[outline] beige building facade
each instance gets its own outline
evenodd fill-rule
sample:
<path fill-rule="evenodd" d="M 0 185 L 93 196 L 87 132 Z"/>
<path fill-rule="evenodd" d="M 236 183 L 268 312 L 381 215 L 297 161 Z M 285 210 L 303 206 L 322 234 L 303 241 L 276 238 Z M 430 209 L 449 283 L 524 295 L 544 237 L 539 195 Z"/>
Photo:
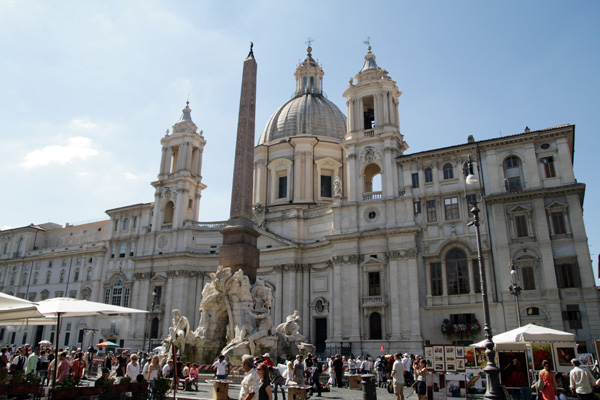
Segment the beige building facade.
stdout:
<path fill-rule="evenodd" d="M 369 49 L 361 69 L 345 90 L 346 116 L 323 95 L 324 73 L 310 49 L 295 71 L 295 95 L 274 112 L 255 147 L 254 213 L 260 251 L 259 276 L 274 290 L 273 321 L 276 325 L 297 309 L 302 319 L 302 331 L 321 353 L 345 352 L 377 354 L 383 344 L 386 350 L 421 353 L 424 343 L 468 343 L 482 338 L 475 327 L 483 318 L 475 233 L 468 201 L 479 200 L 484 265 L 494 333 L 517 327 L 515 298 L 509 289 L 513 263 L 521 286 L 520 305 L 522 324 L 533 323 L 576 333 L 579 341 L 591 351 L 593 339 L 600 337 L 600 311 L 583 218 L 584 184 L 576 182 L 573 170 L 575 128 L 572 124 L 479 141 L 470 136 L 461 144 L 412 154 L 399 126 L 400 90 Z M 181 118 L 163 138 L 154 202 L 107 210 L 108 221 L 71 227 L 47 224 L 0 231 L 0 290 L 33 300 L 62 295 L 150 310 L 150 315 L 73 320 L 68 340 L 62 337 L 59 344 L 80 347 L 106 338 L 133 349 L 152 347 L 167 335 L 174 308 L 179 308 L 194 327 L 200 320 L 198 305 L 209 273 L 216 269 L 225 221 L 197 222 L 202 192 L 202 156 L 206 143 L 186 104 Z M 50 338 L 51 327 L 4 328 L 0 342 L 33 342 L 32 337 Z M 479 183 L 473 188 L 465 184 L 467 157 L 471 157 Z M 473 335 L 450 335 L 441 331 L 443 323 L 475 330 Z M 88 341 L 90 329 L 98 329 Z"/>

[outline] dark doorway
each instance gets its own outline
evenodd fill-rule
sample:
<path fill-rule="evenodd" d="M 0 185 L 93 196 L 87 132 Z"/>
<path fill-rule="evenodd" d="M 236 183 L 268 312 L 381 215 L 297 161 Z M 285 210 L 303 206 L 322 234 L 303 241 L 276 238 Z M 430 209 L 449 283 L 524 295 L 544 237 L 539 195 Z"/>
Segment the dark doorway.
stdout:
<path fill-rule="evenodd" d="M 42 325 L 36 327 L 34 341 L 34 348 L 36 344 L 43 340 L 43 334 L 44 326 L 40 326 Z"/>
<path fill-rule="evenodd" d="M 327 338 L 327 318 L 315 318 L 315 348 L 316 352 L 321 354 L 325 352 L 326 346 L 325 342 Z"/>
<path fill-rule="evenodd" d="M 381 319 L 381 315 L 379 313 L 375 312 L 370 315 L 369 319 L 370 331 L 370 339 L 373 340 L 382 339 Z"/>

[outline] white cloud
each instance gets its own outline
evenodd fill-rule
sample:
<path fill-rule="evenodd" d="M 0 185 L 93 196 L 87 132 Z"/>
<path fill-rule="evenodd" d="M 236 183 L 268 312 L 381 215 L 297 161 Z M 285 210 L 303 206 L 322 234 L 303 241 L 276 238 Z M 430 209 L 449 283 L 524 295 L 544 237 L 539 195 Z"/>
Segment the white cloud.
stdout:
<path fill-rule="evenodd" d="M 78 136 L 67 138 L 67 145 L 53 145 L 34 150 L 26 154 L 24 160 L 19 165 L 26 168 L 32 168 L 57 163 L 63 165 L 77 159 L 85 159 L 89 157 L 98 155 L 98 151 L 92 147 L 92 142 L 89 138 Z"/>
<path fill-rule="evenodd" d="M 124 178 L 128 180 L 138 180 L 138 177 L 135 175 L 129 172 L 127 172 L 124 174 Z"/>
<path fill-rule="evenodd" d="M 75 129 L 86 130 L 88 130 L 94 129 L 98 126 L 97 124 L 90 121 L 79 119 L 74 119 L 70 122 L 69 126 Z"/>

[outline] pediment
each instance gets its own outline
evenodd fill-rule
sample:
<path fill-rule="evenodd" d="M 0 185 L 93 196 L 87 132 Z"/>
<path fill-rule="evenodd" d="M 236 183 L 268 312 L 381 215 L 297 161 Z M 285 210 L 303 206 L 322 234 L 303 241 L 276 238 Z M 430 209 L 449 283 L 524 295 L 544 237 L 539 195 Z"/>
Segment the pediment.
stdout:
<path fill-rule="evenodd" d="M 508 212 L 509 214 L 522 213 L 531 213 L 532 211 L 531 207 L 529 207 L 522 205 L 515 205 L 515 206 L 509 209 Z"/>
<path fill-rule="evenodd" d="M 548 210 L 560 210 L 568 208 L 568 205 L 565 203 L 558 201 L 553 201 L 545 207 Z"/>
<path fill-rule="evenodd" d="M 370 257 L 368 257 L 365 261 L 360 264 L 361 267 L 368 267 L 385 265 L 385 261 L 378 259 Z"/>

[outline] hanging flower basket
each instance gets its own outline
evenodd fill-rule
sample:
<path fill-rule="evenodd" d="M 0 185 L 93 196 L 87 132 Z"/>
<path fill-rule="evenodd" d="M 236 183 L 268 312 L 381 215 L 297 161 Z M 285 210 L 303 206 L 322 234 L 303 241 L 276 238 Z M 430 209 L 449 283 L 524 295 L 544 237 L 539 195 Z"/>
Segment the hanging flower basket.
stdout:
<path fill-rule="evenodd" d="M 475 318 L 471 323 L 467 324 L 451 324 L 448 319 L 444 319 L 441 328 L 442 333 L 446 338 L 451 339 L 456 339 L 454 338 L 463 339 L 474 338 L 478 336 L 481 332 L 481 326 Z"/>

